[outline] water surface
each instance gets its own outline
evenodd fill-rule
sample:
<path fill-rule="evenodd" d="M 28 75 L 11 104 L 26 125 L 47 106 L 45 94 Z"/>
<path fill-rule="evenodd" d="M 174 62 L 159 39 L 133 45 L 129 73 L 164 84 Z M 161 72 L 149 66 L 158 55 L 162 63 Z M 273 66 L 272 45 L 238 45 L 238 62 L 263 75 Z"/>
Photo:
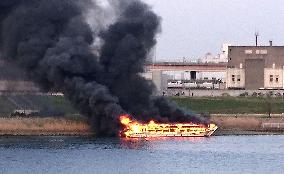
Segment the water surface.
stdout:
<path fill-rule="evenodd" d="M 174 139 L 170 138 L 150 140 L 131 140 L 112 138 L 66 137 L 0 137 L 0 174 L 28 174 L 32 173 L 63 174 L 142 174 L 176 173 L 180 174 L 187 173 L 218 173 L 223 174 L 238 173 L 279 174 L 284 172 L 284 135 L 278 136 L 218 136 L 207 138 L 178 138 Z"/>

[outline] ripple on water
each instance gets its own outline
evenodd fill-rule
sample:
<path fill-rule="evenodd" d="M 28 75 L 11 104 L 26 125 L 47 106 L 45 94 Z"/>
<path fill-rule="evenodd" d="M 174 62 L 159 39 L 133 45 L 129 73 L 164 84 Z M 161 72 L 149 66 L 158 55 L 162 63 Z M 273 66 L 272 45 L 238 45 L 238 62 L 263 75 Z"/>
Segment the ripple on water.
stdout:
<path fill-rule="evenodd" d="M 284 136 L 222 136 L 206 138 L 167 138 L 147 140 L 107 138 L 75 137 L 53 137 L 0 137 L 0 173 L 10 174 L 35 173 L 57 173 L 61 174 L 78 173 L 103 173 L 135 173 L 139 174 L 154 173 L 236 173 L 257 173 L 261 174 L 268 173 L 272 174 L 275 173 L 279 174 L 283 172 L 284 150 Z"/>

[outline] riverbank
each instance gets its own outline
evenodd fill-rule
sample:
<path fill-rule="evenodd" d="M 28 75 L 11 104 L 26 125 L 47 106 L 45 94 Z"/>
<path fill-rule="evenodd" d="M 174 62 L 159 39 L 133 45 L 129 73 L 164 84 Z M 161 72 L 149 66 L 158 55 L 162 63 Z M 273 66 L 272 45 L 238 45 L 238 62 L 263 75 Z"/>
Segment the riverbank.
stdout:
<path fill-rule="evenodd" d="M 74 135 L 95 135 L 91 130 L 91 126 L 86 122 L 88 121 L 82 119 L 80 120 L 64 118 L 28 118 L 16 117 L 14 118 L 0 118 L 0 135 L 21 135 L 25 136 L 34 135 Z M 216 123 L 219 128 L 213 135 L 243 135 L 278 134 L 284 134 L 284 117 L 277 116 L 271 118 L 260 116 L 248 116 L 241 115 L 236 116 L 228 115 L 213 115 L 211 118 L 212 122 Z"/>
<path fill-rule="evenodd" d="M 270 118 L 262 115 L 233 115 L 235 116 L 229 115 L 216 115 L 218 114 L 211 116 L 211 120 L 219 126 L 218 130 L 215 133 L 215 135 L 256 135 L 265 134 L 263 135 L 270 134 L 284 134 L 284 117 L 282 116 L 275 116 Z"/>
<path fill-rule="evenodd" d="M 254 97 L 170 97 L 170 99 L 176 102 L 180 106 L 193 111 L 197 113 L 222 114 L 260 114 L 268 116 L 270 112 L 271 113 L 276 114 L 280 114 L 284 113 L 284 98 L 276 98 Z"/>
<path fill-rule="evenodd" d="M 93 134 L 90 127 L 87 123 L 87 122 L 83 120 L 79 120 L 63 118 L 28 118 L 17 117 L 13 118 L 0 118 L 0 135 L 91 135 Z"/>

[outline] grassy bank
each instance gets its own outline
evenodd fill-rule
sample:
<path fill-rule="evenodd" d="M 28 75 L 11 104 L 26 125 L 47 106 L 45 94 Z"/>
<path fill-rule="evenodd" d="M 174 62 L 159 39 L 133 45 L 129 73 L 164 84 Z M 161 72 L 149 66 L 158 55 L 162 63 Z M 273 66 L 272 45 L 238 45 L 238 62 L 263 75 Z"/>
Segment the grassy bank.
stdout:
<path fill-rule="evenodd" d="M 171 97 L 170 99 L 178 103 L 178 105 L 182 106 L 188 109 L 190 109 L 198 113 L 202 113 L 203 112 L 207 113 L 224 114 L 235 114 L 239 113 L 240 114 L 244 113 L 253 114 L 257 114 L 259 113 L 264 114 L 269 113 L 269 110 L 271 110 L 271 113 L 279 114 L 284 113 L 284 99 L 273 98 L 269 99 L 265 98 L 247 97 L 209 97 L 191 98 L 187 98 Z"/>
<path fill-rule="evenodd" d="M 89 125 L 88 125 L 86 121 L 82 120 L 78 120 L 61 118 L 25 118 L 17 117 L 15 118 L 0 118 L 0 135 L 86 135 L 91 134 L 91 130 Z"/>
<path fill-rule="evenodd" d="M 39 110 L 41 116 L 49 117 L 60 116 L 60 117 L 65 116 L 67 117 L 78 113 L 71 104 L 66 98 L 62 96 L 40 95 L 25 94 L 17 95 L 8 94 L 6 95 L 1 95 L 0 98 L 0 117 L 6 117 L 8 116 L 16 110 Z"/>
<path fill-rule="evenodd" d="M 78 115 L 76 110 L 74 110 L 69 101 L 62 96 L 43 96 L 20 95 L 16 96 L 0 96 L 0 135 L 80 135 L 91 134 L 91 130 L 89 126 L 82 116 Z M 263 123 L 279 123 L 284 124 L 284 117 L 280 114 L 284 112 L 284 99 L 276 98 L 266 99 L 268 98 L 238 97 L 214 97 L 188 98 L 172 97 L 170 99 L 178 103 L 179 105 L 192 110 L 198 113 L 210 113 L 212 117 L 212 121 L 218 124 L 219 128 L 219 131 L 231 134 L 243 134 L 239 131 L 253 131 L 251 132 L 275 131 L 274 129 L 263 129 Z M 44 114 L 37 118 L 33 117 L 28 118 L 22 117 L 9 117 L 9 114 L 16 109 L 38 109 Z M 279 114 L 277 118 L 267 118 L 269 110 L 274 114 Z M 279 131 L 284 132 L 284 128 L 280 130 L 276 129 L 276 132 Z M 59 114 L 55 116 L 51 114 L 57 113 Z"/>
<path fill-rule="evenodd" d="M 211 120 L 217 124 L 219 128 L 215 135 L 240 135 L 249 134 L 247 135 L 256 134 L 283 134 L 284 132 L 284 117 L 276 117 L 272 118 L 253 116 L 248 117 L 246 116 L 239 117 L 225 116 L 213 116 L 212 115 Z"/>
<path fill-rule="evenodd" d="M 176 102 L 181 106 L 199 113 L 226 114 L 256 114 L 260 113 L 263 114 L 267 114 L 271 109 L 271 113 L 279 114 L 284 113 L 284 99 L 280 98 L 270 98 L 272 99 L 253 97 L 196 97 L 192 98 L 172 97 L 170 99 Z M 56 116 L 63 117 L 68 117 L 73 115 L 78 115 L 78 111 L 75 110 L 67 99 L 62 96 L 52 96 L 30 95 L 4 95 L 0 97 L 0 117 L 8 116 L 16 110 L 20 109 L 23 110 L 28 109 L 32 109 L 39 110 L 41 116 L 50 117 Z"/>
<path fill-rule="evenodd" d="M 3 135 L 93 135 L 90 127 L 87 122 L 88 121 L 62 118 L 23 118 L 18 117 L 14 118 L 0 118 L 0 136 Z M 212 116 L 211 120 L 219 126 L 217 132 L 213 135 L 235 135 L 270 134 L 272 133 L 283 134 L 284 130 L 284 118 L 282 117 L 273 118 L 253 117 L 243 117 L 221 116 Z M 263 125 L 264 123 L 281 124 L 280 128 L 274 125 L 274 127 L 264 127 Z"/>

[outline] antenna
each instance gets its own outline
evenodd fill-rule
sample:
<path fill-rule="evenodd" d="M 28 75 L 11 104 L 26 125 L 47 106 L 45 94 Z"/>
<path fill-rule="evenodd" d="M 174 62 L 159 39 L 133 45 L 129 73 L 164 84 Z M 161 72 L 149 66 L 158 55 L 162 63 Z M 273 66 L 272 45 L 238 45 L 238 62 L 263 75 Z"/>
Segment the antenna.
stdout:
<path fill-rule="evenodd" d="M 258 45 L 258 40 L 259 32 L 257 32 L 259 31 L 255 32 L 255 41 L 257 47 Z"/>

